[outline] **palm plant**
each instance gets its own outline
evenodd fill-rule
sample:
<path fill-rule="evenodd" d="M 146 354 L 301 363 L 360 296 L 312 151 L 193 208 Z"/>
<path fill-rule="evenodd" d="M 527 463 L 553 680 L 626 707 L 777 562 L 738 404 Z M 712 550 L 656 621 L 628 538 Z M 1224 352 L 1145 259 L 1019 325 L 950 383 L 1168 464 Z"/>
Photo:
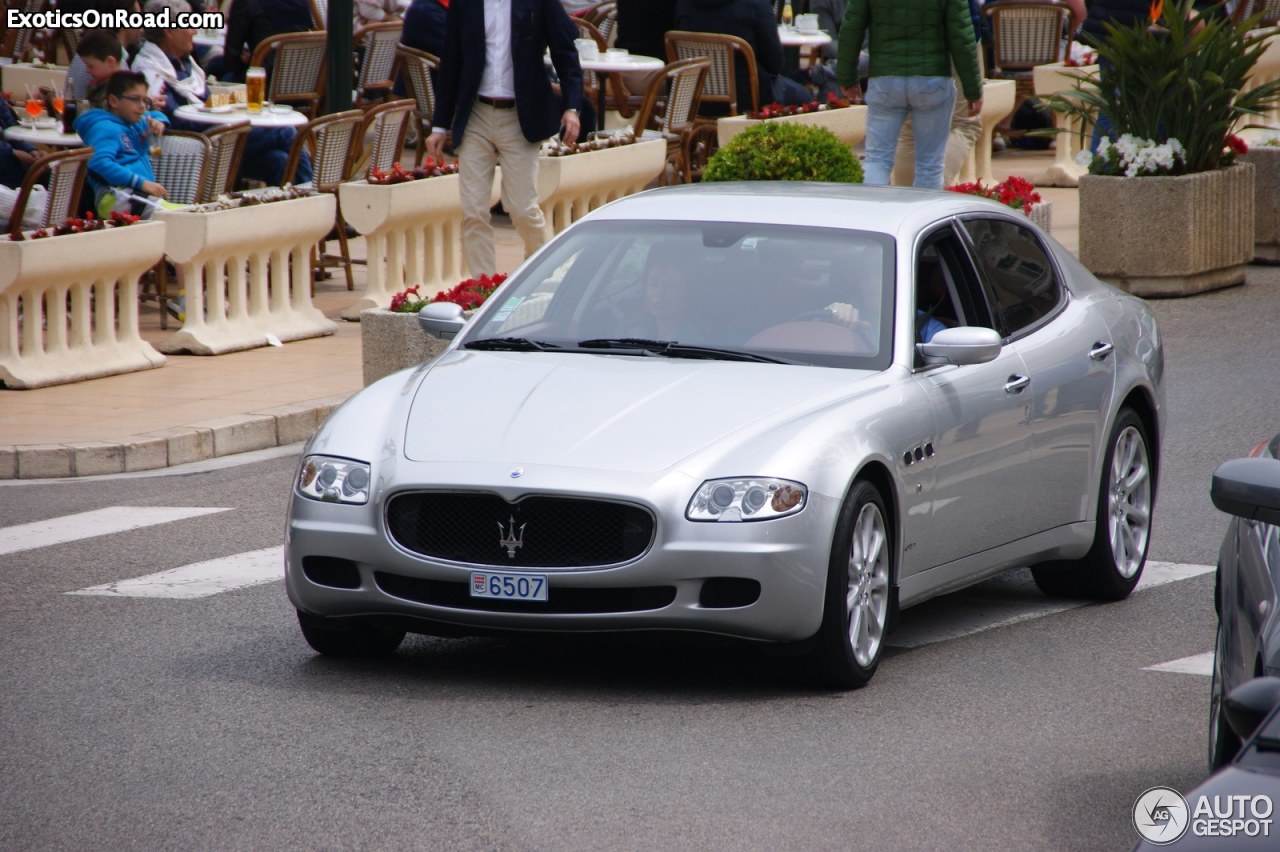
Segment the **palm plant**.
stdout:
<path fill-rule="evenodd" d="M 1236 24 L 1224 17 L 1192 17 L 1192 0 L 1172 0 L 1167 12 L 1163 0 L 1152 2 L 1150 26 L 1139 23 L 1125 28 L 1107 23 L 1105 42 L 1099 46 L 1100 72 L 1085 74 L 1075 90 L 1046 98 L 1047 107 L 1080 119 L 1085 132 L 1103 115 L 1115 136 L 1127 134 L 1160 144 L 1176 138 L 1185 150 L 1185 157 L 1171 173 L 1191 173 L 1218 169 L 1232 160 L 1227 140 L 1247 116 L 1257 115 L 1280 101 L 1280 80 L 1250 87 L 1248 80 L 1265 47 L 1266 34 L 1251 33 L 1257 17 Z M 1096 157 L 1090 171 L 1107 170 L 1106 162 Z"/>

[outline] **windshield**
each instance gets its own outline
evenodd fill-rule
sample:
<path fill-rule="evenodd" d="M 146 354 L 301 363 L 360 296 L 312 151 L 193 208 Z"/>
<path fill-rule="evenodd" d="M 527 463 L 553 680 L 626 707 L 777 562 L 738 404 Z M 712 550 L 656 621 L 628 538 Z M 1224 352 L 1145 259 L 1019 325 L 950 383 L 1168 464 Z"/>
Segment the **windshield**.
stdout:
<path fill-rule="evenodd" d="M 467 327 L 462 345 L 468 347 L 721 358 L 884 370 L 890 362 L 893 264 L 893 238 L 879 233 L 823 228 L 738 223 L 671 221 L 605 221 L 584 223 L 570 230 L 510 280 Z"/>

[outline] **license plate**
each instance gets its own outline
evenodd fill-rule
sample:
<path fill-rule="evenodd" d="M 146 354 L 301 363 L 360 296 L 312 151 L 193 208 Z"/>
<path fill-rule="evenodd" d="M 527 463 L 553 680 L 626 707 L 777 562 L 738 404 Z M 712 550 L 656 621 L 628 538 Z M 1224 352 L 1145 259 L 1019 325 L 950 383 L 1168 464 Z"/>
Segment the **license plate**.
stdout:
<path fill-rule="evenodd" d="M 470 597 L 477 598 L 535 601 L 548 601 L 548 585 L 546 575 L 504 573 L 498 572 L 471 572 Z"/>

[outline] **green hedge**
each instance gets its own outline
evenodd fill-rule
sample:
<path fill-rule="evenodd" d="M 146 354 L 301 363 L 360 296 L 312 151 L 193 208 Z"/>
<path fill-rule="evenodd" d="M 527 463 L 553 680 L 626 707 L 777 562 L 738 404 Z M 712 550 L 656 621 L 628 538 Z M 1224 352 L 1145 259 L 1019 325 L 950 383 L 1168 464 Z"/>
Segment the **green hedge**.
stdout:
<path fill-rule="evenodd" d="M 861 183 L 864 177 L 861 164 L 848 147 L 827 129 L 789 122 L 765 121 L 747 128 L 710 156 L 702 174 L 702 181 L 774 180 Z"/>

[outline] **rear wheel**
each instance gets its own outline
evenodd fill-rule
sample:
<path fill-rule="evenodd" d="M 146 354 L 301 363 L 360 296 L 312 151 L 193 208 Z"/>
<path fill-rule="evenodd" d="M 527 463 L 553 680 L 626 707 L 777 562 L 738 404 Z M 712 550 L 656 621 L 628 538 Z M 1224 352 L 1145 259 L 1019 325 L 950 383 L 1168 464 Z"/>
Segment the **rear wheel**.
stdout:
<path fill-rule="evenodd" d="M 824 603 L 824 614 L 814 651 L 819 677 L 824 684 L 839 689 L 859 688 L 870 680 L 880 661 L 890 607 L 890 588 L 893 566 L 893 548 L 883 499 L 875 487 L 861 479 L 854 486 L 841 512 L 829 564 Z"/>
<path fill-rule="evenodd" d="M 1034 580 L 1042 591 L 1053 596 L 1116 600 L 1126 597 L 1139 581 L 1146 559 L 1154 497 L 1154 472 L 1147 433 L 1141 419 L 1127 407 L 1120 412 L 1107 445 L 1106 458 L 1099 490 L 1095 540 L 1090 550 L 1081 560 L 1043 563 L 1032 568 Z"/>
<path fill-rule="evenodd" d="M 297 615 L 301 630 L 306 641 L 315 651 L 323 655 L 347 657 L 373 657 L 390 655 L 399 647 L 406 635 L 404 631 L 384 630 L 366 623 L 342 623 L 298 611 Z"/>

